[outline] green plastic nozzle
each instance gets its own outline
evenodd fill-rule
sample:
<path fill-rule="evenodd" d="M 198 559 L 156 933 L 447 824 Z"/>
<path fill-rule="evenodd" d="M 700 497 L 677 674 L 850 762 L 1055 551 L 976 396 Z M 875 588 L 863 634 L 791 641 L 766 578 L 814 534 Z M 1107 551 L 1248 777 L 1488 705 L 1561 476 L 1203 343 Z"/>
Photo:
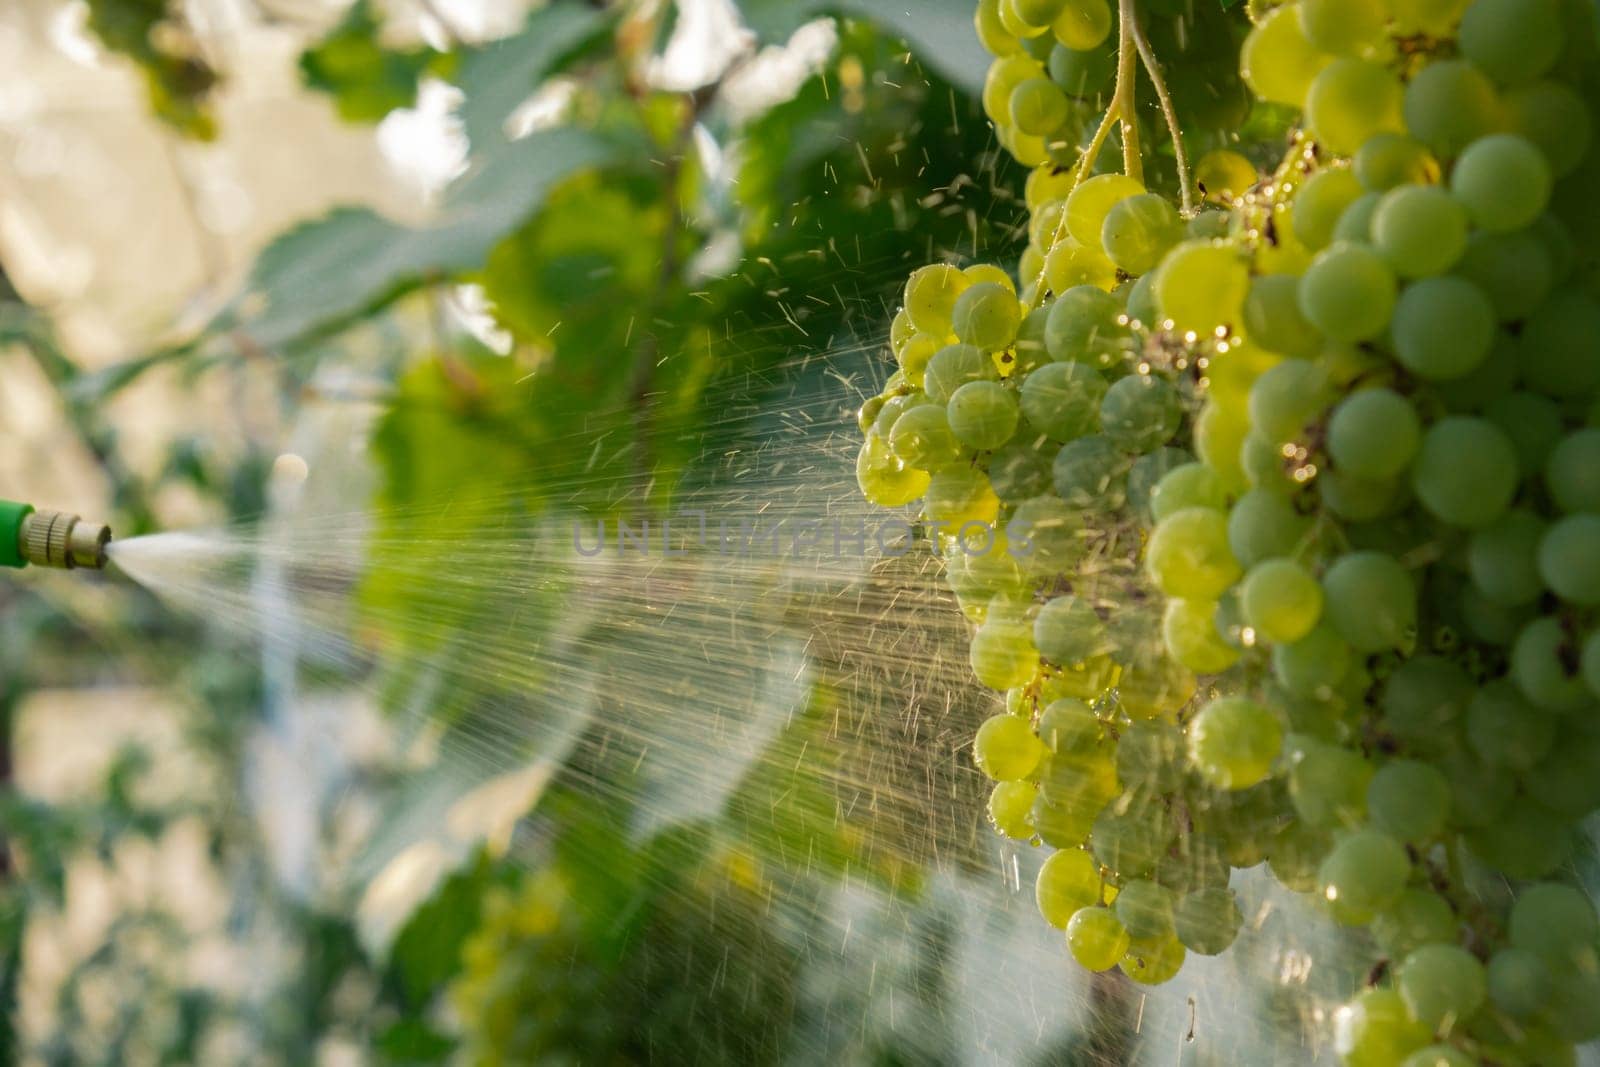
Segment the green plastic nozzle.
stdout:
<path fill-rule="evenodd" d="M 82 521 L 77 515 L 55 511 L 39 511 L 29 504 L 0 500 L 0 566 L 19 568 L 32 564 L 62 569 L 90 568 L 101 569 L 105 566 L 111 533 L 106 525 Z"/>

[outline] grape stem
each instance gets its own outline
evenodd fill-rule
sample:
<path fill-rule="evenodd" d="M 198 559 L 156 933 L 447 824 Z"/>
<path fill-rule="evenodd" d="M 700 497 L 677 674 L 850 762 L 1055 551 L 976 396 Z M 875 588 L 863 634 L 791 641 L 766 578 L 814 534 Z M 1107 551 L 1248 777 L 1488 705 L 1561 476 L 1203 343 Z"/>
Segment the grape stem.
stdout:
<path fill-rule="evenodd" d="M 1139 135 L 1134 106 L 1137 80 L 1135 50 L 1142 56 L 1143 50 L 1138 43 L 1144 39 L 1138 26 L 1134 0 L 1118 0 L 1119 25 L 1118 67 L 1115 94 L 1111 110 L 1117 112 L 1121 121 L 1124 173 L 1143 184 L 1142 160 Z"/>
<path fill-rule="evenodd" d="M 1125 32 L 1130 34 L 1156 94 L 1173 145 L 1180 189 L 1182 211 L 1186 216 L 1192 214 L 1194 209 L 1188 163 L 1180 126 L 1173 102 L 1153 50 L 1143 29 L 1132 12 L 1133 0 L 1118 0 L 1125 12 L 1122 16 L 1123 25 L 1131 28 Z"/>

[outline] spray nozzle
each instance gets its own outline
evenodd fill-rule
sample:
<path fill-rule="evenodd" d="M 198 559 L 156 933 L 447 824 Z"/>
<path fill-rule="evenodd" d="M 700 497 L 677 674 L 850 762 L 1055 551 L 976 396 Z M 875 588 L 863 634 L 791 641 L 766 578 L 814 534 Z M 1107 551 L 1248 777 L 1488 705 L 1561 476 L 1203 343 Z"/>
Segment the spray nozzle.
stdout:
<path fill-rule="evenodd" d="M 0 500 L 0 566 L 21 567 L 31 564 L 62 569 L 90 568 L 101 569 L 105 566 L 111 533 L 107 525 L 82 520 L 79 516 L 59 511 L 37 510 L 30 505 Z"/>

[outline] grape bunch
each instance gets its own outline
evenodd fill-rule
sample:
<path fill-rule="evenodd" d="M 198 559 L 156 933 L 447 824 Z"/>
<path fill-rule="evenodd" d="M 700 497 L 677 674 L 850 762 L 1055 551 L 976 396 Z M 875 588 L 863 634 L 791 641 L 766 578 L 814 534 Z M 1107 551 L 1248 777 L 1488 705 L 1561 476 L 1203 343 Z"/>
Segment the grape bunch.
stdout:
<path fill-rule="evenodd" d="M 1370 986 L 1337 1013 L 1333 1042 L 1350 1065 L 1570 1064 L 1574 1043 L 1600 1036 L 1600 936 L 1591 899 L 1572 880 L 1579 824 L 1600 806 L 1600 285 L 1592 112 L 1600 102 L 1600 62 L 1594 5 L 1568 0 L 1312 0 L 1252 5 L 1236 58 L 1256 115 L 1292 115 L 1288 150 L 1239 143 L 1186 168 L 1182 111 L 1134 4 L 1002 0 L 977 7 L 978 36 L 996 57 L 983 100 L 1005 146 L 1028 165 L 1029 245 L 1012 277 L 993 265 L 924 267 L 912 275 L 889 338 L 899 368 L 861 412 L 860 488 L 877 505 L 920 507 L 974 633 L 970 654 L 977 679 L 1007 699 L 974 739 L 977 764 L 995 783 L 989 814 L 1000 833 L 1052 847 L 1036 886 L 1040 908 L 1082 965 L 1156 983 L 1178 972 L 1186 952 L 1222 952 L 1241 923 L 1228 873 L 1264 862 L 1279 881 L 1370 936 L 1375 963 Z M 1170 138 L 1160 151 L 1133 99 L 1152 89 Z M 1100 158 L 1113 136 L 1122 144 L 1120 172 Z"/>

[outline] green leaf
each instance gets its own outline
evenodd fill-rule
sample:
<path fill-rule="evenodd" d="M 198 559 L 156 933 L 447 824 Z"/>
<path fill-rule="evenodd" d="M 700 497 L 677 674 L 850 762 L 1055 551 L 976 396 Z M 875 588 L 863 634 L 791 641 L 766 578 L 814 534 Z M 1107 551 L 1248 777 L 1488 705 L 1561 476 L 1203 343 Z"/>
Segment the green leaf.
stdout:
<path fill-rule="evenodd" d="M 438 61 L 441 54 L 427 47 L 408 49 L 385 49 L 380 40 L 381 25 L 368 0 L 357 0 L 337 27 L 317 44 L 300 55 L 299 67 L 308 86 L 332 95 L 340 117 L 348 122 L 377 122 L 396 109 L 414 104 L 419 78 Z"/>
<path fill-rule="evenodd" d="M 538 132 L 506 146 L 475 166 L 452 190 L 436 223 L 414 228 L 388 220 L 370 209 L 347 207 L 285 233 L 265 249 L 254 266 L 245 292 L 219 328 L 238 329 L 258 345 L 271 348 L 293 344 L 337 327 L 388 302 L 422 282 L 476 270 L 502 235 L 516 228 L 560 181 L 579 171 L 604 165 L 616 157 L 616 146 L 580 129 L 562 128 Z"/>
<path fill-rule="evenodd" d="M 978 42 L 973 24 L 972 0 L 846 0 L 742 0 L 740 7 L 748 24 L 765 40 L 780 41 L 804 23 L 823 15 L 831 14 L 863 19 L 905 40 L 922 61 L 968 93 L 979 93 L 991 59 Z"/>
<path fill-rule="evenodd" d="M 416 1011 L 425 1008 L 440 989 L 459 971 L 461 947 L 478 923 L 484 897 L 492 886 L 512 884 L 513 876 L 481 855 L 475 863 L 447 877 L 430 899 L 420 906 L 401 930 L 390 949 L 387 978 L 402 1001 Z"/>
<path fill-rule="evenodd" d="M 608 16 L 585 3 L 553 2 L 535 12 L 521 33 L 489 44 L 477 51 L 464 56 L 455 83 L 465 97 L 460 113 L 466 135 L 476 151 L 504 138 L 503 125 L 509 115 L 539 89 L 545 78 L 573 56 L 601 39 L 611 22 Z"/>

